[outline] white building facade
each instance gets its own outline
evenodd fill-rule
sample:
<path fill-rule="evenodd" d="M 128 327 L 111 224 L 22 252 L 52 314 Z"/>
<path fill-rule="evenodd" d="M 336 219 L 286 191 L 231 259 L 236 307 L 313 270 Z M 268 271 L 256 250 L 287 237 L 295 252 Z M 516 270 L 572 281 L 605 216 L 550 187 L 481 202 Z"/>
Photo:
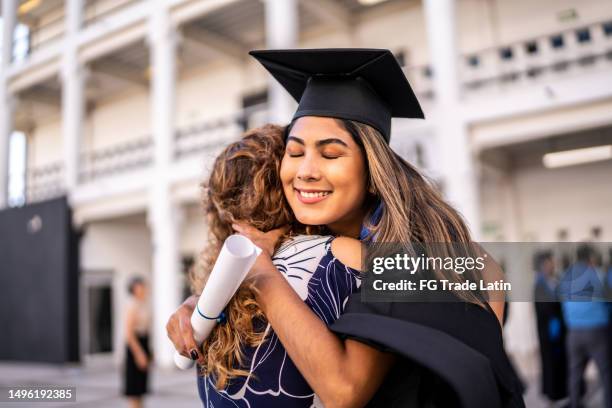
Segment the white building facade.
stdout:
<path fill-rule="evenodd" d="M 296 104 L 246 55 L 251 48 L 359 47 L 388 48 L 398 57 L 425 110 L 426 121 L 396 120 L 393 125 L 392 147 L 438 182 L 447 198 L 464 214 L 477 238 L 484 241 L 545 241 L 597 239 L 612 242 L 612 159 L 553 169 L 543 165 L 542 156 L 552 152 L 612 145 L 612 9 L 607 0 L 558 1 L 448 0 L 148 0 L 2 0 L 2 65 L 0 87 L 0 206 L 25 204 L 67 194 L 74 212 L 74 225 L 81 230 L 81 351 L 85 359 L 110 352 L 118 362 L 123 341 L 120 313 L 125 301 L 127 281 L 134 275 L 146 276 L 151 283 L 154 319 L 153 342 L 158 364 L 170 366 L 173 352 L 165 331 L 166 320 L 185 296 L 185 271 L 205 242 L 206 228 L 199 204 L 201 183 L 220 148 L 247 128 L 266 122 L 287 123 Z M 531 307 L 516 304 L 507 331 L 507 348 L 517 355 L 530 355 L 537 347 Z M 26 140 L 23 199 L 8 196 L 10 160 L 9 143 L 17 133 Z M 92 323 L 102 297 L 112 318 L 104 334 Z M 95 343 L 100 336 L 109 339 L 105 345 Z"/>

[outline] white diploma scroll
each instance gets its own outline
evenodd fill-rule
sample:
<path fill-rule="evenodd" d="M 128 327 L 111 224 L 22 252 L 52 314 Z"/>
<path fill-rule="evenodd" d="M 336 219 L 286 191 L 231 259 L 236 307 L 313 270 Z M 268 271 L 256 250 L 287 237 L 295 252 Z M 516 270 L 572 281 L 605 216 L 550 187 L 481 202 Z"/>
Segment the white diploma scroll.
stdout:
<path fill-rule="evenodd" d="M 217 323 L 216 319 L 222 312 L 245 278 L 257 257 L 261 253 L 261 249 L 256 246 L 246 237 L 238 234 L 234 234 L 228 237 L 225 241 L 207 282 L 191 317 L 191 323 L 198 348 L 209 335 Z M 174 357 L 175 364 L 181 369 L 187 369 L 193 366 L 195 362 L 176 351 Z"/>

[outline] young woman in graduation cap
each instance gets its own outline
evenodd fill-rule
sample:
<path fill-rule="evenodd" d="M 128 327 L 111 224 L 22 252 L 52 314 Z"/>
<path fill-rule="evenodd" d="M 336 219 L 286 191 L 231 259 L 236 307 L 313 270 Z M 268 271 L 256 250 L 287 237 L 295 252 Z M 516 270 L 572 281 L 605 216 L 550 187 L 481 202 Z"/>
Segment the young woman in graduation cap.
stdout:
<path fill-rule="evenodd" d="M 472 238 L 462 218 L 416 170 L 389 147 L 392 117 L 423 118 L 421 108 L 396 60 L 388 50 L 357 49 L 255 51 L 250 52 L 287 90 L 300 103 L 286 134 L 286 145 L 280 175 L 285 196 L 297 220 L 306 225 L 324 226 L 332 235 L 358 238 L 366 242 L 432 243 L 472 243 Z M 278 234 L 264 233 L 241 223 L 235 230 L 249 237 L 264 250 L 249 274 L 256 283 L 258 304 L 292 360 L 325 407 L 392 407 L 419 406 L 452 407 L 524 407 L 517 382 L 504 350 L 500 323 L 504 302 L 487 302 L 471 293 L 459 294 L 456 302 L 404 303 L 364 303 L 358 294 L 348 296 L 343 306 L 344 314 L 329 327 L 303 302 L 275 267 L 271 258 Z M 168 326 L 176 325 L 180 315 L 190 316 L 193 305 L 185 303 L 172 318 Z M 361 257 L 359 248 L 351 253 L 354 265 L 360 265 Z M 189 330 L 170 335 L 191 337 Z M 448 278 L 461 281 L 461 275 L 453 273 Z"/>

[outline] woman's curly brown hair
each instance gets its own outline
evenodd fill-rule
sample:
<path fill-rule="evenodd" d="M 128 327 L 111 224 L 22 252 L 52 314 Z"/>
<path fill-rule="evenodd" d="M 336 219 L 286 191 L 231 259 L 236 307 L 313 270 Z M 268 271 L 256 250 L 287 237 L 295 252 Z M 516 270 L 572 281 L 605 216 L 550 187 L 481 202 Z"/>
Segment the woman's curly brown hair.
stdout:
<path fill-rule="evenodd" d="M 311 227 L 307 228 L 296 221 L 283 193 L 280 177 L 280 166 L 284 151 L 284 128 L 276 125 L 266 125 L 246 132 L 242 139 L 227 146 L 216 159 L 208 180 L 200 185 L 204 188 L 203 202 L 208 224 L 208 242 L 190 274 L 191 289 L 194 294 L 200 294 L 226 238 L 234 233 L 232 223 L 236 221 L 245 221 L 256 228 L 265 232 L 288 224 L 291 228 L 279 242 L 294 234 L 319 232 Z M 244 365 L 243 346 L 258 346 L 264 339 L 264 333 L 255 329 L 254 321 L 265 322 L 265 317 L 255 299 L 255 289 L 247 279 L 240 287 L 226 308 L 227 324 L 217 325 L 202 346 L 205 363 L 202 367 L 204 374 L 211 374 L 218 389 L 223 389 L 231 378 L 249 375 L 248 370 L 241 369 Z"/>

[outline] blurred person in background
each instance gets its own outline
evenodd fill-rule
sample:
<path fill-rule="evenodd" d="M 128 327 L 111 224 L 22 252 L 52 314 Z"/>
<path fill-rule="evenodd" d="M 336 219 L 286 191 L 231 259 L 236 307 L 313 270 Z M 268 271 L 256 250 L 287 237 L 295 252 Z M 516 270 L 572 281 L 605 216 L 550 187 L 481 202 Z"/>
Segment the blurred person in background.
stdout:
<path fill-rule="evenodd" d="M 608 249 L 608 260 L 606 264 L 606 280 L 608 287 L 612 288 L 612 247 Z"/>
<path fill-rule="evenodd" d="M 535 274 L 534 301 L 536 314 L 539 344 L 540 348 L 541 374 L 541 391 L 549 400 L 554 401 L 567 397 L 567 369 L 566 346 L 566 329 L 562 314 L 561 304 L 557 296 L 557 282 L 555 278 L 555 266 L 552 251 L 542 251 L 535 255 L 534 264 Z"/>
<path fill-rule="evenodd" d="M 151 321 L 150 310 L 147 303 L 147 287 L 143 278 L 135 277 L 129 282 L 128 291 L 131 296 L 125 311 L 125 331 L 126 349 L 124 371 L 124 394 L 128 399 L 130 408 L 142 407 L 143 397 L 148 391 L 148 375 L 152 360 L 149 345 L 149 333 Z"/>
<path fill-rule="evenodd" d="M 595 266 L 597 257 L 594 248 L 588 244 L 581 244 L 576 250 L 576 261 L 564 274 L 559 284 L 559 293 L 562 300 L 562 307 L 564 319 L 568 330 L 567 345 L 569 380 L 568 385 L 570 396 L 571 408 L 581 407 L 581 384 L 587 363 L 592 359 L 596 363 L 604 393 L 605 407 L 612 408 L 610 365 L 610 347 L 608 335 L 608 326 L 609 322 L 608 305 L 605 301 L 605 290 L 602 279 Z"/>
<path fill-rule="evenodd" d="M 612 302 L 609 301 L 612 300 L 612 247 L 608 249 L 608 257 L 607 262 L 604 266 L 605 285 L 606 293 L 606 298 L 608 306 L 608 314 L 609 318 L 608 327 L 609 354 L 610 367 L 612 367 Z"/>

